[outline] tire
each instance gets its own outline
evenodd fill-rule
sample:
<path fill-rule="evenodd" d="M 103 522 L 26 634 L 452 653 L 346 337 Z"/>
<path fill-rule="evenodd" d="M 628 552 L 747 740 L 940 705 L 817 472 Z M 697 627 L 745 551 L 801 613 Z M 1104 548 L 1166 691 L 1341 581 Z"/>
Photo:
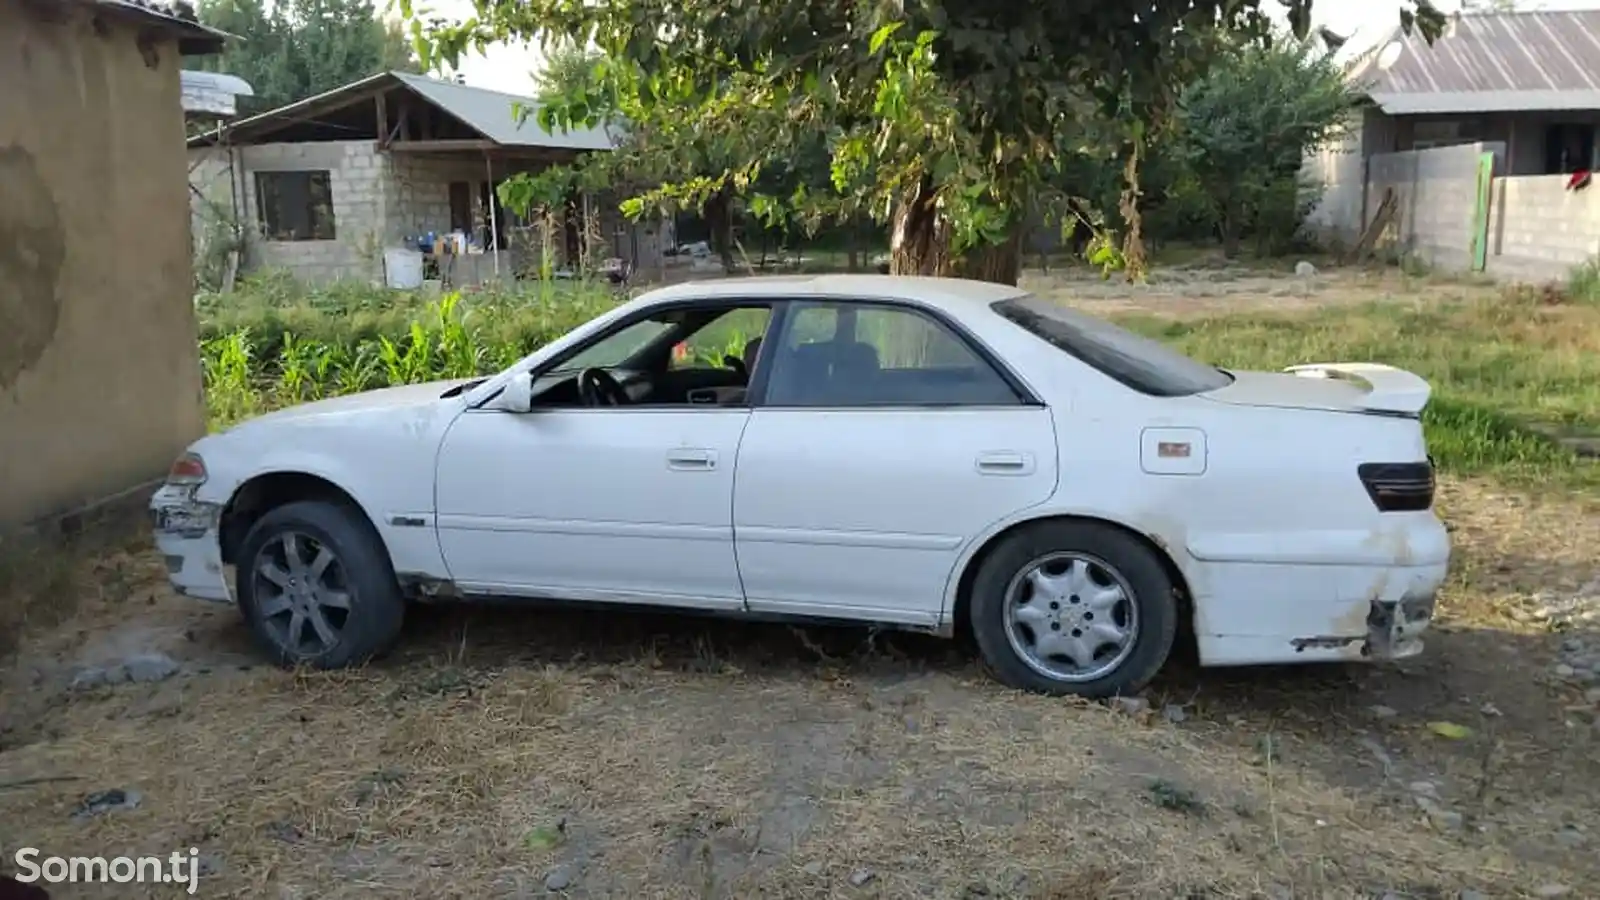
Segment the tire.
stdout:
<path fill-rule="evenodd" d="M 241 612 L 262 650 L 279 666 L 335 669 L 361 665 L 391 649 L 398 639 L 404 619 L 404 601 L 385 545 L 364 515 L 348 505 L 323 501 L 296 501 L 270 510 L 251 527 L 241 546 L 236 574 L 236 591 Z M 302 563 L 295 589 L 280 589 L 276 580 L 292 574 L 285 554 L 291 540 Z M 297 614 L 302 640 L 294 646 L 285 637 Z M 315 606 L 326 632 L 312 622 L 311 607 Z M 331 554 L 332 560 L 316 570 L 323 549 Z M 272 578 L 262 572 L 264 563 L 273 565 Z M 307 592 L 304 585 L 315 582 L 315 589 Z M 343 609 L 333 604 L 342 597 Z M 299 599 L 287 600 L 292 591 Z"/>
<path fill-rule="evenodd" d="M 1018 689 L 1059 696 L 1070 695 L 1097 698 L 1134 694 L 1145 686 L 1163 666 L 1172 650 L 1178 623 L 1178 609 L 1173 584 L 1162 559 L 1138 539 L 1111 526 L 1081 521 L 1057 521 L 1028 526 L 1009 536 L 983 560 L 973 583 L 969 607 L 971 631 L 987 668 L 1000 682 Z M 1025 617 L 1064 635 L 1132 632 L 1131 639 L 1118 644 L 1103 643 L 1089 665 L 1068 672 L 1064 658 L 1028 653 L 1033 627 L 1016 621 Z M 1045 569 L 1050 590 L 1018 588 L 1030 599 L 1018 605 L 1010 602 L 1010 593 L 1043 560 L 1053 560 Z M 1070 585 L 1076 572 L 1095 576 L 1076 593 L 1059 593 L 1057 586 Z M 1113 589 L 1126 599 L 1117 601 L 1093 624 L 1091 607 L 1105 604 Z M 1033 612 L 1013 618 L 1013 610 L 1024 607 Z M 1093 591 L 1092 597 L 1079 597 L 1085 591 Z M 1110 619 L 1111 629 L 1099 628 Z M 1103 652 L 1116 646 L 1114 655 Z"/>

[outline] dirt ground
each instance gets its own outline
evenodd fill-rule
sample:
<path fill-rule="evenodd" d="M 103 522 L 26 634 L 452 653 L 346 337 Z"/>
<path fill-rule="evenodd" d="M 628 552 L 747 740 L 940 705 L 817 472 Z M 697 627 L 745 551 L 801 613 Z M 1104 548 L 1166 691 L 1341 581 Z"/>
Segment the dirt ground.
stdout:
<path fill-rule="evenodd" d="M 1180 661 L 1135 704 L 1095 705 L 1021 695 L 993 684 L 964 649 L 939 640 L 845 629 L 798 630 L 685 618 L 479 608 L 419 609 L 397 654 L 358 673 L 292 674 L 260 665 L 233 610 L 178 598 L 165 588 L 160 558 L 138 545 L 82 563 L 70 583 L 77 610 L 63 625 L 30 633 L 5 669 L 0 708 L 0 848 L 35 846 L 54 854 L 162 853 L 195 845 L 205 863 L 199 896 L 253 898 L 437 897 L 1112 898 L 1377 898 L 1600 897 L 1600 563 L 1600 517 L 1581 499 L 1531 498 L 1479 483 L 1446 481 L 1439 503 L 1458 547 L 1439 628 L 1423 657 L 1393 665 L 1202 671 Z M 163 652 L 179 666 L 146 682 L 71 686 L 85 669 Z M 1086 300 L 1166 310 L 1164 299 L 1095 283 L 1065 286 Z M 139 794 L 138 807 L 74 819 L 84 795 L 113 788 Z M 61 885 L 55 897 L 178 896 L 178 889 Z M 1333 298 L 1378 292 L 1348 289 L 1337 275 L 1320 291 Z M 1285 300 L 1259 290 L 1233 297 L 1234 306 Z"/>

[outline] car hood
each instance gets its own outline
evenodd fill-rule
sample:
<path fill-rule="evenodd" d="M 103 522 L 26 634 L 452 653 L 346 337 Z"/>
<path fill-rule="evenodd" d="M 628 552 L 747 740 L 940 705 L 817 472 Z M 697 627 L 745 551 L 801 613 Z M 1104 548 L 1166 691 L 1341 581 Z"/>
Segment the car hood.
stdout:
<path fill-rule="evenodd" d="M 248 420 L 240 425 L 245 427 L 271 423 L 282 423 L 332 415 L 344 415 L 375 411 L 412 409 L 436 404 L 442 399 L 441 395 L 451 388 L 465 383 L 471 379 L 455 379 L 391 387 L 340 396 L 301 404 L 274 411 Z"/>
<path fill-rule="evenodd" d="M 1427 381 L 1412 373 L 1386 365 L 1367 363 L 1332 363 L 1295 366 L 1280 373 L 1241 371 L 1231 373 L 1233 383 L 1203 394 L 1208 399 L 1238 405 L 1371 413 L 1414 416 L 1419 415 L 1429 401 L 1431 388 Z"/>

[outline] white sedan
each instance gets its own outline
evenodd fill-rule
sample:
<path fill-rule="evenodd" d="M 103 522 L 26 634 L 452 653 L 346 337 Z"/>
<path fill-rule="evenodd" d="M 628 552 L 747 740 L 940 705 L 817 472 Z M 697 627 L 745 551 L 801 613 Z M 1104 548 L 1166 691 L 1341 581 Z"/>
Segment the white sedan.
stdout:
<path fill-rule="evenodd" d="M 599 317 L 492 378 L 385 389 L 283 409 L 194 442 L 151 503 L 155 532 L 176 589 L 191 597 L 237 604 L 265 651 L 280 664 L 342 667 L 365 662 L 396 642 L 408 600 L 512 598 L 690 609 L 745 617 L 859 623 L 973 637 L 991 671 L 1006 684 L 1037 691 L 1102 696 L 1135 691 L 1159 671 L 1178 640 L 1191 641 L 1205 666 L 1394 658 L 1418 653 L 1451 552 L 1447 532 L 1432 511 L 1434 476 L 1419 417 L 1430 396 L 1425 380 L 1375 363 L 1300 366 L 1279 374 L 1221 370 L 1019 288 L 953 279 L 832 275 L 715 281 L 657 289 Z"/>

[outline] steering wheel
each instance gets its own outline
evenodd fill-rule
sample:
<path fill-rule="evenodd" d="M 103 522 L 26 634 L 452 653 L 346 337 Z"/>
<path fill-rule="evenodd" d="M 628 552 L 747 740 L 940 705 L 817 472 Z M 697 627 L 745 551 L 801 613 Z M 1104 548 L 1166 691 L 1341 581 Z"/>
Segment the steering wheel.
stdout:
<path fill-rule="evenodd" d="M 577 387 L 581 399 L 587 407 L 627 405 L 631 400 L 621 385 L 610 373 L 603 369 L 591 367 L 583 370 L 578 374 Z"/>

